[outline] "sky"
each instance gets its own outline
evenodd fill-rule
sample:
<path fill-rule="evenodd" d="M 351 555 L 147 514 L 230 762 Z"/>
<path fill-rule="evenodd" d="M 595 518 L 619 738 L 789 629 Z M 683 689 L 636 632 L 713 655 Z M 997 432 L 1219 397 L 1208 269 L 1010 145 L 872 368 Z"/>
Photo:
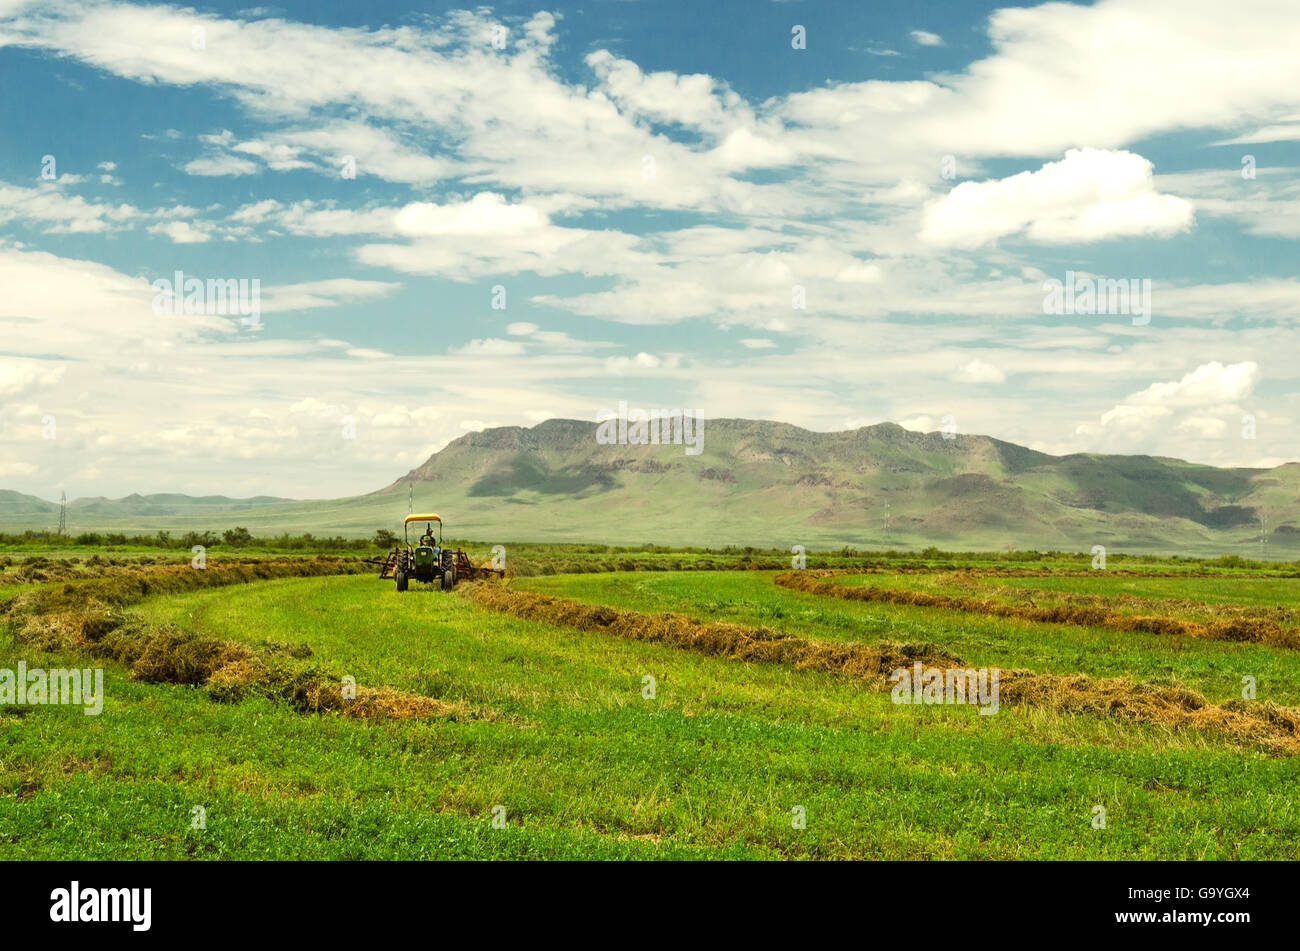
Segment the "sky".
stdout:
<path fill-rule="evenodd" d="M 1224 466 L 1270 466 L 1300 459 L 1296 253 L 1300 224 L 1300 9 L 1292 0 L 1105 0 L 1092 4 L 585 0 L 577 5 L 293 2 L 265 7 L 0 0 L 0 487 L 52 498 L 160 492 L 334 498 L 383 487 L 465 432 L 560 417 L 592 420 L 615 406 L 692 408 L 703 416 L 775 419 L 826 432 L 893 420 L 912 430 L 987 434 L 1047 452 L 1147 453 Z"/>

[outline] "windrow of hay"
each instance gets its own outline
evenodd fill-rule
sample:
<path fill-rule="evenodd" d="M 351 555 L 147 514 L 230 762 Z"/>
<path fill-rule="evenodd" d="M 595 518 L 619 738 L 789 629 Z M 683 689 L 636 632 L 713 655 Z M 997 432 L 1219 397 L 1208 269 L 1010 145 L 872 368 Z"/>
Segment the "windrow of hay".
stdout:
<path fill-rule="evenodd" d="M 892 690 L 891 672 L 915 664 L 946 669 L 966 667 L 960 658 L 932 643 L 829 644 L 769 629 L 718 622 L 704 622 L 672 613 L 648 614 L 537 594 L 499 585 L 465 584 L 457 590 L 481 606 L 524 619 L 637 640 L 663 643 L 708 655 L 838 673 L 859 680 L 876 690 Z M 1230 701 L 1218 706 L 1210 705 L 1203 696 L 1182 686 L 1134 682 L 1125 678 L 1094 679 L 1081 675 L 1057 675 L 1010 668 L 999 671 L 1000 703 L 1052 709 L 1058 712 L 1116 718 L 1173 730 L 1191 729 L 1218 734 L 1240 743 L 1260 745 L 1278 753 L 1300 753 L 1300 711 L 1267 702 Z"/>
<path fill-rule="evenodd" d="M 501 585 L 467 584 L 456 589 L 484 607 L 526 619 L 587 631 L 597 631 L 629 639 L 664 643 L 703 654 L 743 660 L 780 664 L 801 669 L 834 672 L 885 685 L 890 671 L 919 662 L 927 666 L 963 666 L 960 658 L 930 643 L 833 644 L 808 640 L 779 631 L 721 622 L 703 622 L 673 613 L 647 614 L 516 590 Z"/>
<path fill-rule="evenodd" d="M 124 606 L 135 603 L 150 595 L 274 579 L 369 573 L 374 568 L 359 559 L 328 556 L 316 556 L 311 558 L 211 558 L 204 569 L 195 569 L 188 564 L 152 565 L 119 573 L 96 574 L 93 578 L 66 582 L 63 586 L 35 592 L 26 592 L 10 603 L 9 610 L 27 611 L 34 604 L 40 611 L 59 606 L 75 607 L 90 599 L 111 605 Z"/>
<path fill-rule="evenodd" d="M 1169 730 L 1195 730 L 1224 736 L 1239 743 L 1260 745 L 1278 753 L 1300 754 L 1300 709 L 1282 706 L 1269 701 L 1232 700 L 1211 706 L 1202 695 L 1183 686 L 1135 682 L 1125 678 L 1093 679 L 1083 675 L 1041 674 L 1019 669 L 1003 669 L 1000 674 L 1000 703 L 1050 708 L 1058 712 L 1109 717 L 1150 724 Z"/>
<path fill-rule="evenodd" d="M 928 607 L 1046 623 L 1058 623 L 1152 633 L 1256 643 L 1291 649 L 1300 648 L 1300 630 L 1283 627 L 1272 621 L 1257 617 L 1241 616 L 1217 619 L 1204 623 L 1170 616 L 1125 614 L 1097 605 L 1060 604 L 1047 606 L 999 601 L 992 599 L 866 585 L 854 586 L 837 584 L 825 579 L 854 572 L 802 570 L 782 573 L 773 579 L 776 584 L 792 590 L 851 601 L 878 602 L 909 606 Z"/>
<path fill-rule="evenodd" d="M 1127 609 L 1208 616 L 1212 620 L 1228 617 L 1254 619 L 1269 621 L 1284 629 L 1300 627 L 1300 609 L 1283 605 L 1256 605 L 1200 601 L 1185 597 L 1161 596 L 1142 596 L 1120 591 L 1105 594 L 1049 588 L 992 585 L 982 578 L 971 579 L 957 573 L 938 582 L 944 590 L 979 597 L 992 597 L 1040 606 L 1038 602 L 1096 606 L 1121 606 Z"/>
<path fill-rule="evenodd" d="M 40 555 L 29 556 L 17 564 L 4 565 L 12 558 L 0 558 L 0 586 L 48 582 L 73 581 L 137 573 L 154 570 L 161 565 L 182 563 L 174 558 L 160 555 L 133 557 L 107 557 L 97 554 L 83 560 L 78 557 L 63 558 Z M 188 563 L 188 554 L 184 560 Z"/>
<path fill-rule="evenodd" d="M 20 642 L 40 650 L 83 654 L 119 663 L 128 668 L 132 677 L 145 682 L 181 684 L 205 688 L 214 701 L 235 702 L 254 695 L 281 701 L 301 712 L 336 712 L 344 716 L 366 718 L 463 718 L 490 715 L 490 711 L 473 711 L 468 706 L 386 688 L 356 687 L 345 696 L 343 675 L 312 663 L 301 663 L 312 654 L 307 645 L 262 644 L 260 648 L 168 627 L 153 627 L 124 608 L 151 594 L 277 578 L 346 574 L 369 569 L 350 560 L 321 558 L 314 559 L 244 560 L 199 570 L 176 566 L 160 567 L 150 572 L 65 585 L 61 588 L 24 594 L 5 606 L 10 633 Z"/>
<path fill-rule="evenodd" d="M 829 573 L 878 573 L 891 574 L 922 573 L 950 573 L 971 577 L 1029 578 L 1038 577 L 1096 577 L 1098 573 L 1094 568 L 1069 566 L 1028 568 L 1011 565 L 987 565 L 965 566 L 947 564 L 922 566 L 917 570 L 883 568 L 869 572 L 857 572 L 849 568 L 821 569 Z M 1170 570 L 1153 567 L 1120 567 L 1112 565 L 1106 568 L 1106 575 L 1132 578 L 1163 579 L 1211 578 L 1220 579 L 1257 580 L 1262 578 L 1281 579 L 1300 579 L 1300 572 L 1291 566 L 1263 571 L 1239 571 L 1196 569 Z"/>

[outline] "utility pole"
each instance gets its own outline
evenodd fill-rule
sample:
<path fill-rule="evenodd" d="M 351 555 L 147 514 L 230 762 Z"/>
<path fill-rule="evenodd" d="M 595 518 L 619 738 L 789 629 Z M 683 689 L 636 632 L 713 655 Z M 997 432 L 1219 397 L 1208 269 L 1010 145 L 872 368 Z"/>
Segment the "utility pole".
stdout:
<path fill-rule="evenodd" d="M 1267 522 L 1266 515 L 1262 513 L 1259 515 L 1260 527 L 1260 555 L 1262 560 L 1265 554 L 1265 548 L 1267 541 Z"/>
<path fill-rule="evenodd" d="M 61 491 L 61 500 L 59 514 L 59 518 L 57 534 L 62 537 L 66 532 L 66 508 L 67 504 L 66 495 L 66 491 Z"/>
<path fill-rule="evenodd" d="M 408 484 L 408 515 L 413 513 L 413 481 Z"/>

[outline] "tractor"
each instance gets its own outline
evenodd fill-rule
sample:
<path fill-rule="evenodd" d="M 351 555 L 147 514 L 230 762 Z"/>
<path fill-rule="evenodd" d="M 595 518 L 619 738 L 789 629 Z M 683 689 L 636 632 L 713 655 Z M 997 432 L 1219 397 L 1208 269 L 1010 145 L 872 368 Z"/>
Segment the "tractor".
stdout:
<path fill-rule="evenodd" d="M 450 591 L 458 580 L 476 580 L 486 577 L 505 577 L 504 568 L 495 568 L 490 559 L 478 565 L 473 564 L 464 550 L 445 548 L 442 544 L 442 519 L 437 513 L 407 515 L 404 521 L 403 540 L 382 563 L 381 578 L 395 577 L 397 591 L 406 591 L 412 579 L 428 584 L 437 582 L 443 591 Z M 420 537 L 418 545 L 412 545 L 409 538 L 409 525 L 421 522 L 426 523 L 424 534 Z M 439 525 L 436 538 L 432 529 L 435 522 Z"/>

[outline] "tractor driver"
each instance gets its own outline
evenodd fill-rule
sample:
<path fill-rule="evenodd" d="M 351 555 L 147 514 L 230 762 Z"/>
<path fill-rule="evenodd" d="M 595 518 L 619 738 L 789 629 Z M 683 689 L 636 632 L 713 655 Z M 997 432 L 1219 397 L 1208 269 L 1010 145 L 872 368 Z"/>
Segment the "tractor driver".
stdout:
<path fill-rule="evenodd" d="M 427 525 L 425 534 L 421 537 L 420 542 L 421 546 L 432 547 L 430 548 L 437 547 L 432 531 L 431 524 Z"/>

